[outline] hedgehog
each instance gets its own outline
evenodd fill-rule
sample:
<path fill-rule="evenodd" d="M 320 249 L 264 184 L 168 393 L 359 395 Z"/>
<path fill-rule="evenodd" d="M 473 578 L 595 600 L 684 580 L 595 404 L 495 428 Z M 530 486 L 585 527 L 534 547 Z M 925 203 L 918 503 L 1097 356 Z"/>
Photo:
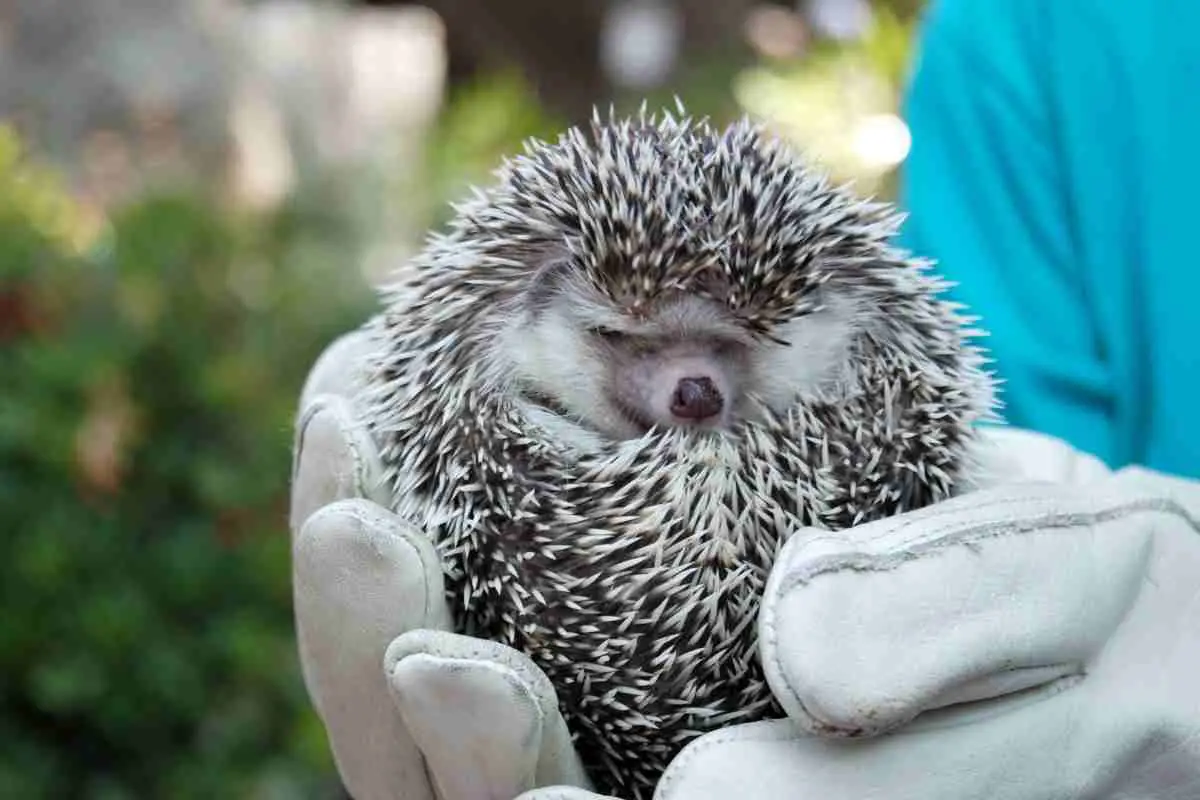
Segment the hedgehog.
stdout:
<path fill-rule="evenodd" d="M 382 294 L 383 308 L 372 324 L 379 347 L 361 403 L 380 450 L 397 513 L 427 531 L 441 555 L 456 631 L 504 643 L 527 654 L 549 677 L 585 769 L 598 791 L 635 800 L 650 796 L 669 761 L 692 739 L 726 725 L 782 717 L 758 657 L 756 613 L 772 563 L 787 538 L 805 529 L 838 530 L 924 506 L 961 491 L 975 480 L 977 423 L 996 416 L 993 386 L 971 318 L 947 299 L 931 265 L 894 245 L 903 217 L 894 207 L 842 187 L 748 117 L 722 128 L 682 111 L 626 117 L 600 116 L 549 141 L 531 139 L 494 172 L 495 182 L 452 207 L 452 217 Z"/>

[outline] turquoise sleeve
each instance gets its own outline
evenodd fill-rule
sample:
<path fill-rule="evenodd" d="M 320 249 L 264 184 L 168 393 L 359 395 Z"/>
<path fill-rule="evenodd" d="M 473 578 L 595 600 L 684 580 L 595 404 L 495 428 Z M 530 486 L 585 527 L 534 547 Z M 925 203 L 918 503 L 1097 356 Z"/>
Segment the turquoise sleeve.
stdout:
<path fill-rule="evenodd" d="M 1108 461 L 1114 457 L 1111 384 L 1073 249 L 1070 204 L 1058 155 L 1052 108 L 1044 96 L 1044 67 L 1052 54 L 1038 48 L 1037 32 L 1019 28 L 1017 8 L 1024 0 L 1000 0 L 958 3 L 934 1 L 926 12 L 903 112 L 912 133 L 912 147 L 902 172 L 900 202 L 909 215 L 900 241 L 916 254 L 937 261 L 937 271 L 955 284 L 949 296 L 966 304 L 990 336 L 984 340 L 1001 384 L 1002 415 L 1011 423 L 1061 437 Z"/>

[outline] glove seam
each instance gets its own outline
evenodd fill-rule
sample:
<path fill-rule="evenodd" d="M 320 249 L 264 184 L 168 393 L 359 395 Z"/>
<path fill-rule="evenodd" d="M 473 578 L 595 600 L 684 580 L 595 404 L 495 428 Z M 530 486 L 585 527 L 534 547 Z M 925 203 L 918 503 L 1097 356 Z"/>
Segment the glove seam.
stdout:
<path fill-rule="evenodd" d="M 1048 530 L 1064 531 L 1093 526 L 1136 514 L 1147 513 L 1167 514 L 1182 520 L 1200 534 L 1200 521 L 1192 517 L 1185 508 L 1173 500 L 1164 498 L 1132 500 L 1097 512 L 1046 512 L 1023 519 L 988 520 L 966 526 L 947 524 L 931 529 L 923 528 L 920 539 L 902 540 L 881 553 L 858 551 L 818 557 L 802 566 L 789 570 L 775 594 L 785 594 L 821 575 L 846 571 L 889 571 L 907 562 L 921 558 L 953 546 L 970 546 L 1001 537 Z M 1016 498 L 1003 504 L 1028 502 L 1031 498 Z M 871 543 L 879 541 L 885 534 L 864 539 Z M 804 541 L 802 547 L 812 544 L 816 539 Z M 834 537 L 819 537 L 826 541 Z"/>
<path fill-rule="evenodd" d="M 918 529 L 918 536 L 900 541 L 899 546 L 928 536 L 930 522 L 959 517 L 963 514 L 963 506 L 971 495 L 961 495 L 950 501 L 940 503 L 889 519 L 879 521 L 870 533 L 865 532 L 862 526 L 855 528 L 855 536 L 862 541 L 871 543 L 894 536 L 899 536 L 907 529 Z M 1017 505 L 1042 502 L 1046 499 L 1044 495 L 1025 494 L 995 499 L 983 505 L 973 504 L 969 507 L 975 512 L 983 510 L 1000 510 Z M 837 533 L 808 538 L 804 545 L 840 538 Z M 939 532 L 946 530 L 948 526 L 933 529 Z"/>
<path fill-rule="evenodd" d="M 973 513 L 991 510 L 1001 510 L 1012 506 L 1033 503 L 1044 504 L 1048 499 L 1045 494 L 1023 494 L 992 499 L 983 503 L 979 502 L 978 493 L 959 495 L 952 499 L 873 523 L 870 527 L 875 529 L 868 533 L 864 524 L 854 528 L 855 536 L 865 542 L 872 542 L 898 535 L 907 529 L 919 528 L 920 538 L 924 538 L 930 522 L 951 517 L 961 517 L 966 506 Z M 840 538 L 844 531 L 828 533 L 806 539 L 805 544 Z M 1168 497 L 1156 497 L 1152 499 L 1164 502 L 1175 502 Z"/>
<path fill-rule="evenodd" d="M 350 410 L 345 399 L 333 394 L 324 394 L 314 397 L 302 414 L 297 426 L 297 434 L 295 438 L 292 476 L 293 484 L 298 475 L 309 427 L 318 414 L 322 412 L 328 413 L 338 430 L 340 440 L 348 452 L 352 463 L 352 479 L 354 496 L 367 497 L 372 493 L 367 488 L 365 460 L 357 441 L 359 429 L 352 420 L 352 415 L 341 412 Z"/>
<path fill-rule="evenodd" d="M 311 399 L 301 410 L 296 422 L 295 433 L 293 439 L 293 455 L 291 477 L 293 488 L 297 479 L 302 461 L 302 453 L 304 449 L 308 428 L 316 414 L 328 408 L 328 399 L 332 395 L 322 394 Z"/>
<path fill-rule="evenodd" d="M 403 659 L 412 655 L 425 655 L 443 660 L 467 663 L 491 663 L 511 671 L 532 694 L 543 721 L 548 713 L 558 709 L 556 689 L 544 673 L 524 655 L 499 642 L 467 636 L 450 631 L 438 632 L 441 636 L 431 636 L 428 630 L 414 629 L 399 636 L 385 654 L 388 672 L 393 673 Z"/>

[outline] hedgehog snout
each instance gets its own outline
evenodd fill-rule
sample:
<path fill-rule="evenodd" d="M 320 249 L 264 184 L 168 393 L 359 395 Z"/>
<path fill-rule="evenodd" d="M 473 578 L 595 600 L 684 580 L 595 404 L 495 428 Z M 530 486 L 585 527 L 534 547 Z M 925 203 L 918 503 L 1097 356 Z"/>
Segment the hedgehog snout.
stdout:
<path fill-rule="evenodd" d="M 707 354 L 674 355 L 661 359 L 652 369 L 647 412 L 660 423 L 671 426 L 694 427 L 720 427 L 725 423 L 734 404 L 734 385 L 726 367 L 719 359 Z"/>
<path fill-rule="evenodd" d="M 670 411 L 676 418 L 697 422 L 703 421 L 716 416 L 722 411 L 724 404 L 723 395 L 710 377 L 701 375 L 700 377 L 685 377 L 679 380 L 672 396 Z"/>

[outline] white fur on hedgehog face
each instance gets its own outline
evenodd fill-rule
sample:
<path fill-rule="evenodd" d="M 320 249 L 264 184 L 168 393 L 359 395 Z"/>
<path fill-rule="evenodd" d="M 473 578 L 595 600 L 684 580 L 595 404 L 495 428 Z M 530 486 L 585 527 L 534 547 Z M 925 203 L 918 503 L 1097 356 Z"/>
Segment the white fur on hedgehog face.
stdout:
<path fill-rule="evenodd" d="M 723 431 L 753 417 L 762 405 L 778 413 L 843 375 L 858 315 L 852 298 L 828 297 L 820 308 L 773 329 L 771 339 L 753 335 L 722 304 L 697 294 L 669 293 L 636 314 L 624 309 L 568 268 L 560 268 L 549 276 L 542 274 L 507 308 L 505 321 L 489 344 L 490 368 L 506 392 L 530 419 L 562 442 L 589 449 L 604 441 L 637 439 L 654 429 L 687 428 Z"/>

